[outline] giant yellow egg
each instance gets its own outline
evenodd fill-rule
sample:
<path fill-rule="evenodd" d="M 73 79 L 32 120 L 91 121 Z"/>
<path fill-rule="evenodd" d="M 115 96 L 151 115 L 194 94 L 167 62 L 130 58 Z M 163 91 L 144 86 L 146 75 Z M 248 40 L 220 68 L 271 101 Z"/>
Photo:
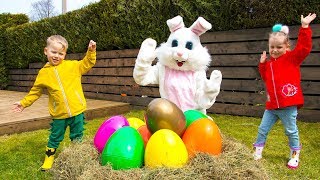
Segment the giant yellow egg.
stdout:
<path fill-rule="evenodd" d="M 161 129 L 154 133 L 150 138 L 147 144 L 145 151 L 145 165 L 152 168 L 157 167 L 170 167 L 177 168 L 182 167 L 187 163 L 188 159 L 188 153 L 186 147 L 183 142 L 181 138 L 174 132 L 172 130 L 166 129 Z"/>
<path fill-rule="evenodd" d="M 145 125 L 145 122 L 142 120 L 138 118 L 134 117 L 127 118 L 128 121 L 130 126 L 136 129 L 137 129 L 143 125 Z"/>

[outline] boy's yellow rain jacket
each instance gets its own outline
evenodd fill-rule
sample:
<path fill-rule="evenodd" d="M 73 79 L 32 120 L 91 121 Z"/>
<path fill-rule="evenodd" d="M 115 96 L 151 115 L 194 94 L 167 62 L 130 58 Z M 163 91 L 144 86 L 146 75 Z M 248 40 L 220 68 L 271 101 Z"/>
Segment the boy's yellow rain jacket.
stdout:
<path fill-rule="evenodd" d="M 31 105 L 41 96 L 43 89 L 47 89 L 49 98 L 49 112 L 53 119 L 63 119 L 78 115 L 83 112 L 86 108 L 86 101 L 83 92 L 81 82 L 81 76 L 91 69 L 94 65 L 96 61 L 96 52 L 88 51 L 85 57 L 81 61 L 73 60 L 63 60 L 60 65 L 54 66 L 46 63 L 44 67 L 40 70 L 38 74 L 34 84 L 29 93 L 20 102 L 23 107 L 27 107 Z"/>

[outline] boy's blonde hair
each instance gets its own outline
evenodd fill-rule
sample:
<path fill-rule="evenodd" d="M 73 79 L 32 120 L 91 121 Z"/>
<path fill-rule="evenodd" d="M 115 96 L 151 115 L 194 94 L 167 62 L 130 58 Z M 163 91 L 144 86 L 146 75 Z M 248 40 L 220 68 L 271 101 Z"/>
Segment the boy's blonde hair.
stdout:
<path fill-rule="evenodd" d="M 46 43 L 47 41 L 47 47 L 53 42 L 55 42 L 60 43 L 63 47 L 66 52 L 68 48 L 68 43 L 67 41 L 63 36 L 59 35 L 53 35 L 49 37 L 48 36 Z"/>

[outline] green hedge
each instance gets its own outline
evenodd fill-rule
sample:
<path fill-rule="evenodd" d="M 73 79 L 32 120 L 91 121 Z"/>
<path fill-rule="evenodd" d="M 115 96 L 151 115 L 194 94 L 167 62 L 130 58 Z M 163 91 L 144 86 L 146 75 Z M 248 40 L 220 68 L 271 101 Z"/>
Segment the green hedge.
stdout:
<path fill-rule="evenodd" d="M 25 14 L 15 14 L 15 15 L 7 13 L 2 13 L 4 14 L 0 14 L 0 61 L 0 89 L 4 89 L 7 85 L 8 79 L 8 73 L 6 63 L 6 56 L 7 46 L 9 42 L 6 36 L 6 29 L 10 27 L 12 27 L 26 23 L 30 20 L 29 19 Z"/>
<path fill-rule="evenodd" d="M 185 25 L 188 27 L 196 20 L 198 16 L 202 16 L 213 24 L 213 31 L 228 30 L 249 28 L 266 27 L 270 27 L 276 23 L 281 23 L 289 25 L 300 24 L 300 14 L 306 14 L 310 12 L 315 12 L 320 16 L 320 0 L 273 0 L 269 1 L 251 0 L 149 0 L 145 1 L 139 0 L 102 0 L 99 2 L 85 7 L 79 10 L 74 11 L 55 17 L 14 27 L 7 28 L 5 32 L 5 38 L 8 40 L 5 47 L 5 52 L 6 66 L 10 68 L 26 68 L 30 62 L 45 62 L 46 59 L 43 53 L 46 38 L 53 34 L 59 34 L 65 37 L 69 42 L 69 46 L 68 53 L 74 53 L 85 52 L 90 39 L 97 41 L 97 50 L 100 51 L 118 49 L 128 49 L 139 48 L 142 41 L 146 38 L 151 37 L 155 39 L 159 44 L 165 41 L 169 34 L 168 28 L 165 21 L 179 14 L 184 18 Z M 320 23 L 319 18 L 317 18 L 314 23 Z"/>

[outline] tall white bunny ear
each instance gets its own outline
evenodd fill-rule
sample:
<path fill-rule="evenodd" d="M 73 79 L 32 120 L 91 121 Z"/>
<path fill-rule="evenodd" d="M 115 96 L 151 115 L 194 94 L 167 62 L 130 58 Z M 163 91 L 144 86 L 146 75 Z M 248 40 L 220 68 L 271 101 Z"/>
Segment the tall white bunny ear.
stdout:
<path fill-rule="evenodd" d="M 212 25 L 202 17 L 199 17 L 190 27 L 191 31 L 195 33 L 195 34 L 199 36 L 201 35 L 212 28 Z"/>
<path fill-rule="evenodd" d="M 171 19 L 167 20 L 167 24 L 170 30 L 170 32 L 175 32 L 175 31 L 184 27 L 185 27 L 182 17 L 178 15 L 178 16 L 175 17 Z"/>

